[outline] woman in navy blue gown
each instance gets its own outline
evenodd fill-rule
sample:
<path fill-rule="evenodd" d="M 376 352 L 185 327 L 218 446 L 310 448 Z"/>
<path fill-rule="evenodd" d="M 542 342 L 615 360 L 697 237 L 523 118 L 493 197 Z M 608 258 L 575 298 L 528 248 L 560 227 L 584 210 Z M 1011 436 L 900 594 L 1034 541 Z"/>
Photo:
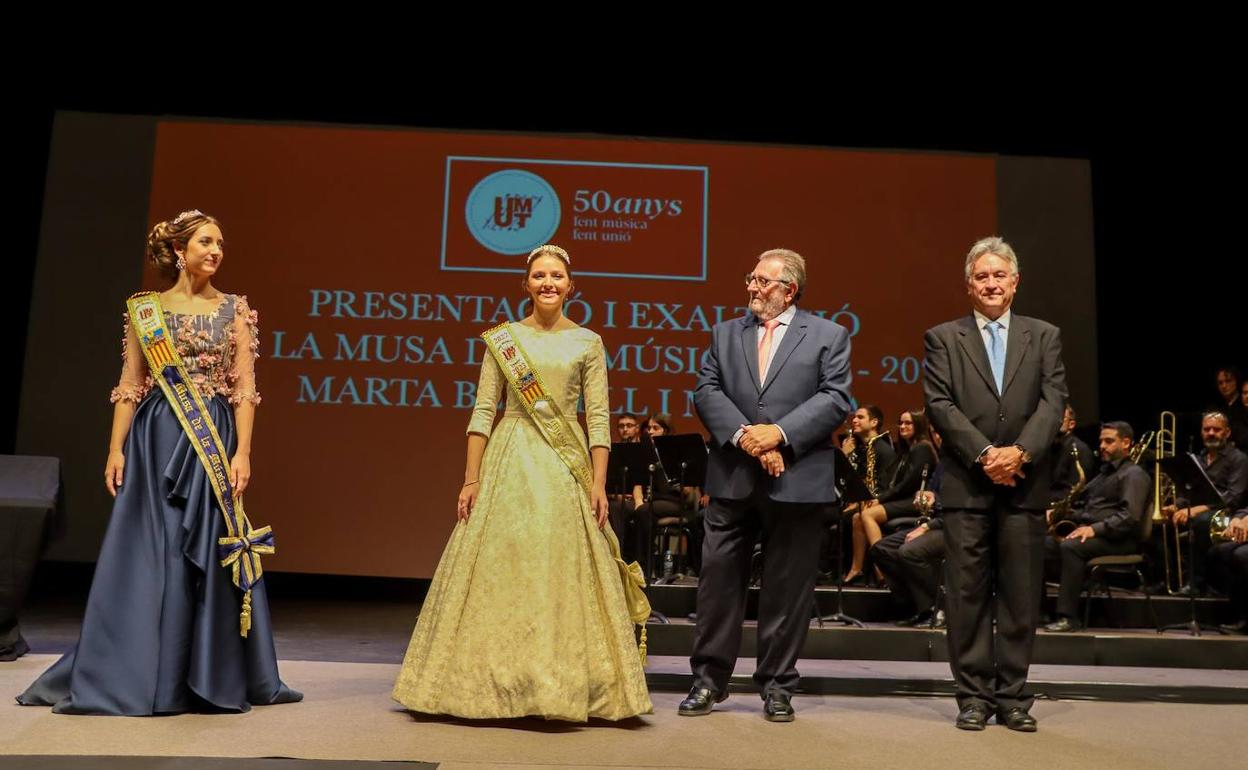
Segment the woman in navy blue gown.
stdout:
<path fill-rule="evenodd" d="M 191 712 L 244 712 L 254 705 L 294 702 L 303 697 L 280 680 L 263 580 L 251 590 L 251 626 L 246 638 L 239 634 L 242 594 L 218 559 L 218 538 L 229 534 L 208 476 L 161 389 L 156 387 L 128 314 L 125 318 L 120 382 L 113 392 L 114 417 L 104 483 L 116 499 L 98 560 L 78 643 L 16 699 L 23 705 L 50 706 L 59 714 L 149 715 Z M 229 477 L 239 496 L 250 483 L 250 450 L 255 408 L 260 401 L 253 368 L 259 345 L 257 317 L 244 296 L 222 293 L 211 284 L 225 257 L 220 223 L 199 211 L 188 211 L 155 226 L 148 239 L 148 257 L 175 283 L 160 296 L 168 332 L 194 386 L 198 390 L 229 457 Z"/>

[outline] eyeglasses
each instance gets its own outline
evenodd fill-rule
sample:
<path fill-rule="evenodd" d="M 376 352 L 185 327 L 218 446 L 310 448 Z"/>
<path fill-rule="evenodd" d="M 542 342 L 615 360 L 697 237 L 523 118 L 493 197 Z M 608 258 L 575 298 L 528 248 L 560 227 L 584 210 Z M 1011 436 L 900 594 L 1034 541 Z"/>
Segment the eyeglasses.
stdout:
<path fill-rule="evenodd" d="M 750 273 L 744 274 L 744 282 L 747 288 L 752 284 L 757 284 L 759 289 L 765 291 L 773 284 L 786 283 L 783 279 L 772 279 Z"/>

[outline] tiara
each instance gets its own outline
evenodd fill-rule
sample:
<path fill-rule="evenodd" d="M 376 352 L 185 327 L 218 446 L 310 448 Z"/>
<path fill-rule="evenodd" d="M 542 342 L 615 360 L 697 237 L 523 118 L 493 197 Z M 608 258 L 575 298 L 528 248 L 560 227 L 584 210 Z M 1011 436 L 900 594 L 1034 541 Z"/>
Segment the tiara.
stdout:
<path fill-rule="evenodd" d="M 570 265 L 571 261 L 570 257 L 566 251 L 560 247 L 550 244 L 544 244 L 532 250 L 529 254 L 525 264 L 530 263 L 535 258 L 544 254 L 548 254 L 556 256 L 562 259 L 566 264 Z"/>
<path fill-rule="evenodd" d="M 198 217 L 206 217 L 199 209 L 192 209 L 181 212 L 172 220 L 172 224 L 176 226 L 191 218 Z"/>

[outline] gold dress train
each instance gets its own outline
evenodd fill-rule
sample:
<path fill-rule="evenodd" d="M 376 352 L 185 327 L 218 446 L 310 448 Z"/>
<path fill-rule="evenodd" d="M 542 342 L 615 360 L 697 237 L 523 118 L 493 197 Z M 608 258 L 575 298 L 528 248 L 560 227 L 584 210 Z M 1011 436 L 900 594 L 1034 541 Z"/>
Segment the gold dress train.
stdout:
<path fill-rule="evenodd" d="M 653 712 L 621 581 L 608 544 L 612 528 L 599 529 L 586 493 L 517 402 L 495 360 L 486 351 L 469 431 L 489 436 L 481 470 L 479 495 L 469 521 L 456 524 L 433 579 L 392 694 L 395 700 L 414 711 L 480 719 L 531 716 L 581 722 L 591 717 L 616 720 Z M 583 395 L 590 446 L 610 446 L 608 397 L 605 354 L 600 336 L 582 328 L 546 332 L 513 322 L 510 328 L 582 443 L 587 438 L 575 420 L 578 402 Z M 507 392 L 506 410 L 491 434 L 497 402 Z"/>

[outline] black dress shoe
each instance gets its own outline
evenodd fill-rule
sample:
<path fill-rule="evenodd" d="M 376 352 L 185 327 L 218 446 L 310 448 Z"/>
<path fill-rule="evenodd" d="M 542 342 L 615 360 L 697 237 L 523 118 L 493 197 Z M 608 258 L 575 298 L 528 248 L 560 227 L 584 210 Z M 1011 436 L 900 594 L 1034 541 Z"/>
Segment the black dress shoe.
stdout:
<path fill-rule="evenodd" d="M 1045 626 L 1045 630 L 1050 632 L 1061 633 L 1072 632 L 1081 630 L 1081 626 L 1071 619 L 1067 617 L 1061 617 L 1057 620 Z"/>
<path fill-rule="evenodd" d="M 989 712 L 986 706 L 979 704 L 971 704 L 961 709 L 956 719 L 955 724 L 957 728 L 965 730 L 977 731 L 981 731 L 986 728 Z"/>
<path fill-rule="evenodd" d="M 1175 592 L 1175 596 L 1190 597 L 1194 596 L 1198 598 L 1204 595 L 1203 589 L 1199 587 L 1194 587 L 1190 585 L 1184 585 Z"/>
<path fill-rule="evenodd" d="M 0 647 L 0 662 L 7 662 L 14 661 L 30 652 L 30 648 L 19 632 L 15 643 L 7 647 Z"/>
<path fill-rule="evenodd" d="M 947 629 L 947 620 L 945 611 L 942 609 L 937 611 L 931 623 L 931 629 Z"/>
<path fill-rule="evenodd" d="M 718 694 L 713 690 L 695 685 L 690 691 L 688 695 L 679 705 L 678 714 L 682 716 L 697 716 L 709 714 L 713 709 L 714 704 L 723 701 L 727 698 L 727 693 Z"/>
<path fill-rule="evenodd" d="M 1236 623 L 1232 624 L 1219 625 L 1219 629 L 1228 634 L 1240 634 L 1238 635 L 1248 634 L 1248 620 L 1242 620 Z"/>
<path fill-rule="evenodd" d="M 910 617 L 902 620 L 896 621 L 896 625 L 900 627 L 916 627 L 929 623 L 931 616 L 930 611 L 922 611 Z"/>
<path fill-rule="evenodd" d="M 1037 720 L 1021 707 L 1013 707 L 1008 709 L 997 711 L 997 724 L 1003 724 L 1011 730 L 1026 732 L 1037 732 Z"/>
<path fill-rule="evenodd" d="M 764 698 L 764 716 L 768 721 L 777 722 L 792 722 L 795 718 L 795 711 L 791 704 L 791 695 L 780 691 L 771 691 Z"/>

